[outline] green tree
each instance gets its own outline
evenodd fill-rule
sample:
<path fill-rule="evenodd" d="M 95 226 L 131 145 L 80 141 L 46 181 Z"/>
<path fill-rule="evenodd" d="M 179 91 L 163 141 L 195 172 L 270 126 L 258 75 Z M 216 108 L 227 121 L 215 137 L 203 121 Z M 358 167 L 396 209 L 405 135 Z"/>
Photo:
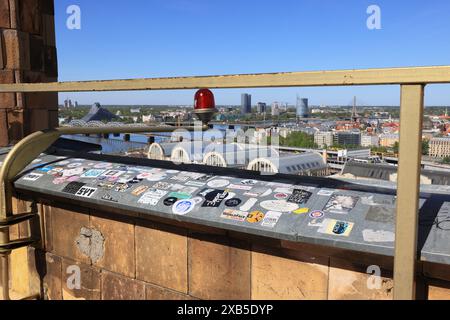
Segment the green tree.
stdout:
<path fill-rule="evenodd" d="M 317 146 L 314 141 L 314 136 L 308 134 L 303 132 L 294 132 L 290 134 L 285 138 L 281 137 L 280 138 L 280 145 L 289 147 L 308 148 L 317 148 Z"/>
<path fill-rule="evenodd" d="M 422 140 L 422 155 L 428 155 L 429 153 L 429 142 L 428 140 L 424 140 L 423 142 Z"/>

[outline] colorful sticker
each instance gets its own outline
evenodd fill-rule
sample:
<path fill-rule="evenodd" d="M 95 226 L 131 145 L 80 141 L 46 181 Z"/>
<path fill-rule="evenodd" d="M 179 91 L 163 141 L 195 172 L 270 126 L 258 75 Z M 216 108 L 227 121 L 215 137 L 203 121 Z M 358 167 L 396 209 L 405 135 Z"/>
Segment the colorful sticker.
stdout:
<path fill-rule="evenodd" d="M 150 188 L 147 186 L 140 186 L 136 188 L 132 191 L 132 195 L 137 196 L 139 196 L 148 190 Z"/>
<path fill-rule="evenodd" d="M 354 223 L 342 221 L 340 221 L 332 219 L 325 219 L 322 224 L 318 231 L 320 233 L 331 235 L 335 235 L 339 236 L 348 237 L 353 229 Z"/>
<path fill-rule="evenodd" d="M 293 213 L 299 215 L 303 214 L 307 214 L 309 212 L 309 208 L 300 208 L 298 209 L 293 211 Z"/>
<path fill-rule="evenodd" d="M 245 221 L 248 215 L 248 212 L 238 211 L 240 210 L 225 209 L 227 210 L 224 210 L 220 217 L 224 219 L 225 219 L 242 222 Z"/>
<path fill-rule="evenodd" d="M 107 182 L 99 182 L 97 186 L 103 189 L 108 190 L 112 190 L 115 186 L 116 184 L 115 183 Z"/>
<path fill-rule="evenodd" d="M 190 199 L 192 197 L 191 194 L 183 192 L 171 192 L 170 194 L 169 192 L 169 197 L 173 197 L 179 199 Z"/>
<path fill-rule="evenodd" d="M 278 193 L 274 194 L 275 199 L 282 200 L 288 199 L 289 197 L 289 195 L 285 193 Z"/>
<path fill-rule="evenodd" d="M 324 212 L 322 211 L 312 211 L 309 215 L 310 218 L 314 219 L 318 219 L 324 217 Z"/>
<path fill-rule="evenodd" d="M 102 175 L 105 171 L 106 170 L 94 169 L 90 169 L 81 175 L 81 178 L 97 178 Z"/>
<path fill-rule="evenodd" d="M 117 185 L 116 183 L 115 190 L 117 192 L 122 192 L 122 193 L 127 191 L 127 190 L 131 188 L 131 186 L 129 184 L 125 183 L 118 183 Z"/>
<path fill-rule="evenodd" d="M 154 186 L 153 184 L 153 188 L 157 189 L 168 190 L 172 185 L 170 183 L 164 182 L 157 182 Z"/>
<path fill-rule="evenodd" d="M 263 220 L 265 215 L 260 211 L 254 211 L 249 214 L 248 215 L 246 220 L 250 223 L 257 223 Z"/>
<path fill-rule="evenodd" d="M 274 228 L 278 222 L 282 214 L 281 212 L 273 211 L 268 211 L 265 215 L 263 220 L 261 224 L 262 227 Z"/>
<path fill-rule="evenodd" d="M 192 199 L 188 199 L 186 200 L 180 200 L 175 203 L 172 208 L 172 212 L 177 215 L 185 215 L 192 211 L 195 207 L 196 203 Z"/>

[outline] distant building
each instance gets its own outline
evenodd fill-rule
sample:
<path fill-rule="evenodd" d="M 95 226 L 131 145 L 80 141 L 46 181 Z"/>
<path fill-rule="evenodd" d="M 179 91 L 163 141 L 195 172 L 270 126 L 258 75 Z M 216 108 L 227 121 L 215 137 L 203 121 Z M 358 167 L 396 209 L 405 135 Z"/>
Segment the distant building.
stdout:
<path fill-rule="evenodd" d="M 102 107 L 101 107 L 100 103 L 95 103 L 92 107 L 89 112 L 82 120 L 86 122 L 95 121 L 101 121 L 110 122 L 110 121 L 118 119 L 118 117 L 106 109 Z"/>
<path fill-rule="evenodd" d="M 141 109 L 139 108 L 132 108 L 131 110 L 130 108 L 130 113 L 134 114 L 135 113 L 141 113 Z"/>
<path fill-rule="evenodd" d="M 241 95 L 241 114 L 249 114 L 252 112 L 251 107 L 251 95 L 245 93 Z"/>
<path fill-rule="evenodd" d="M 359 146 L 361 143 L 361 133 L 357 131 L 343 131 L 339 132 L 335 132 L 333 139 L 334 145 L 355 145 Z"/>
<path fill-rule="evenodd" d="M 309 112 L 308 99 L 304 98 L 301 98 L 297 97 L 296 113 L 298 118 L 306 118 L 309 116 Z"/>
<path fill-rule="evenodd" d="M 267 106 L 266 103 L 258 102 L 257 107 L 257 113 L 266 113 Z"/>
<path fill-rule="evenodd" d="M 431 157 L 435 157 L 440 158 L 450 157 L 450 137 L 445 137 L 443 138 L 432 138 L 429 143 L 429 154 Z"/>
<path fill-rule="evenodd" d="M 280 104 L 277 102 L 273 102 L 275 103 L 272 103 L 271 109 L 271 113 L 273 117 L 275 117 L 279 116 L 280 112 Z"/>
<path fill-rule="evenodd" d="M 382 147 L 389 147 L 389 148 L 394 146 L 396 142 L 399 142 L 399 134 L 383 134 L 381 135 L 380 136 L 380 140 L 379 145 Z"/>
<path fill-rule="evenodd" d="M 362 147 L 366 147 L 379 146 L 379 137 L 375 135 L 368 135 L 366 134 L 361 136 L 361 145 Z"/>
<path fill-rule="evenodd" d="M 317 144 L 319 148 L 331 147 L 333 144 L 333 132 L 329 131 L 319 131 L 314 134 L 314 138 L 315 144 Z"/>

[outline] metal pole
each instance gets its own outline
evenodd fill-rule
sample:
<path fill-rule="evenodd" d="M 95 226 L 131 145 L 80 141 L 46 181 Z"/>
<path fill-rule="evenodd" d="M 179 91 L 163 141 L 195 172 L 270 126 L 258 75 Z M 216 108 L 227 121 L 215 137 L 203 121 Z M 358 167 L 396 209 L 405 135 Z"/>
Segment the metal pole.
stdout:
<path fill-rule="evenodd" d="M 399 300 L 411 300 L 415 299 L 415 270 L 417 258 L 417 242 L 419 198 L 420 188 L 422 128 L 424 101 L 424 85 L 401 85 L 400 140 L 397 195 L 396 233 L 394 267 L 394 299 Z"/>

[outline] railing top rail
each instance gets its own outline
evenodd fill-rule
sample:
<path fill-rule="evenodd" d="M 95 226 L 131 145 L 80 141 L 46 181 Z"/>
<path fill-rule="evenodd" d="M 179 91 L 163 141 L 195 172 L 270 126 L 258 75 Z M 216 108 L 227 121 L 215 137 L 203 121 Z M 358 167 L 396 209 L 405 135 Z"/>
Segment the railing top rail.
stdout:
<path fill-rule="evenodd" d="M 30 83 L 0 84 L 0 92 L 73 92 L 112 91 L 157 90 L 196 89 L 205 87 L 218 89 L 235 88 L 289 87 L 332 86 L 373 85 L 431 84 L 450 83 L 450 66 L 431 66 L 429 67 L 415 67 L 348 70 L 295 72 L 209 76 L 179 77 L 116 80 L 104 80 L 46 83 Z"/>

